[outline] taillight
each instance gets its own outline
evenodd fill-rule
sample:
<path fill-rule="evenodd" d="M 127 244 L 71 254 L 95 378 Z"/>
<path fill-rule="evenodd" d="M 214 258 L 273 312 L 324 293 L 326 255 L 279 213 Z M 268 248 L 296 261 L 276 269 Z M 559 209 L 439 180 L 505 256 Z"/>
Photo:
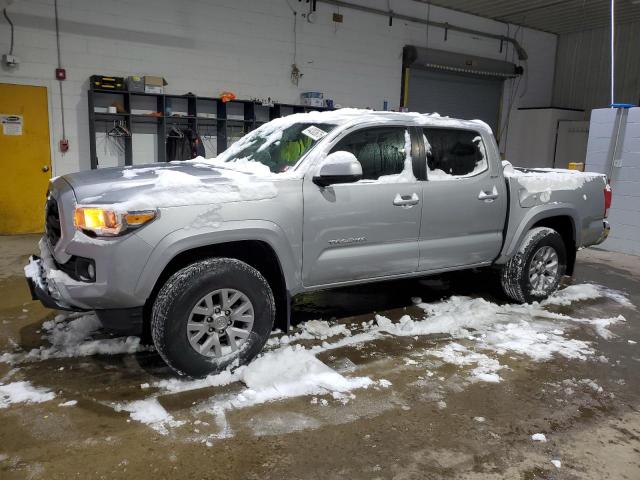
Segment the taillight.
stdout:
<path fill-rule="evenodd" d="M 605 207 L 604 214 L 604 218 L 607 218 L 608 214 L 608 211 L 611 206 L 612 200 L 612 190 L 610 185 L 608 184 L 607 183 L 604 189 L 604 201 Z"/>

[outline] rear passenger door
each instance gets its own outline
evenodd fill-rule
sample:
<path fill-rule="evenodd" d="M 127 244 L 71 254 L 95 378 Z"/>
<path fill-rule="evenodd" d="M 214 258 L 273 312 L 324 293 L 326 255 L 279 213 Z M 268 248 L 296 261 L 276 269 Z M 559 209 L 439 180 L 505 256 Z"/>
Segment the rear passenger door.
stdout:
<path fill-rule="evenodd" d="M 424 201 L 420 234 L 420 250 L 419 271 L 437 270 L 460 266 L 480 265 L 492 262 L 500 251 L 507 206 L 506 187 L 497 170 L 497 162 L 489 160 L 488 148 L 493 148 L 494 144 L 490 138 L 485 138 L 477 131 L 461 129 L 428 127 L 422 129 L 426 166 L 426 180 L 423 184 L 422 196 Z M 491 155 L 497 155 L 497 151 L 491 151 Z"/>
<path fill-rule="evenodd" d="M 415 272 L 418 267 L 418 241 L 422 204 L 422 184 L 414 176 L 413 161 L 419 161 L 419 140 L 411 133 L 412 129 L 400 126 L 362 128 L 346 133 L 330 148 L 329 152 L 346 151 L 354 154 L 362 166 L 363 179 L 357 182 L 331 185 L 322 189 L 311 180 L 323 161 L 314 166 L 304 180 L 303 273 L 304 286 L 317 286 Z"/>

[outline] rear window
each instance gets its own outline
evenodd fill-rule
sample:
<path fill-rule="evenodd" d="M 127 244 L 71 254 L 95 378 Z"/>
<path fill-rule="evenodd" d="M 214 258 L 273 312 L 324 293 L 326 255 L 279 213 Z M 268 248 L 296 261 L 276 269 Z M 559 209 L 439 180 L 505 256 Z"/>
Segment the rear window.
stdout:
<path fill-rule="evenodd" d="M 423 136 L 427 157 L 427 172 L 428 180 L 449 180 L 474 176 L 488 169 L 486 150 L 480 134 L 474 131 L 457 129 L 423 128 Z"/>

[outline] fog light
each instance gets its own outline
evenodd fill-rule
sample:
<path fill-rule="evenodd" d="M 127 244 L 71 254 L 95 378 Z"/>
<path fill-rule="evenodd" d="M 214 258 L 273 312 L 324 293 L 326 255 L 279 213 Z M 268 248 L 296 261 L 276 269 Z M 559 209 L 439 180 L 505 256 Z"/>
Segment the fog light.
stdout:
<path fill-rule="evenodd" d="M 95 280 L 95 267 L 94 265 L 90 263 L 87 267 L 87 272 L 88 276 L 91 280 Z"/>

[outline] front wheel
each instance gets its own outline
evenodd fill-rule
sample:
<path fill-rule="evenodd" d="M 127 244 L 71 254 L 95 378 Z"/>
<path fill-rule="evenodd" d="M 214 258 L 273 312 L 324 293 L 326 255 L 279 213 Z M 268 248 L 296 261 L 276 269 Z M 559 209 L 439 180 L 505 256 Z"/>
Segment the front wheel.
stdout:
<path fill-rule="evenodd" d="M 239 260 L 227 258 L 213 258 L 194 263 L 182 269 L 169 278 L 158 294 L 153 306 L 151 320 L 151 332 L 155 347 L 167 364 L 178 373 L 194 377 L 202 377 L 212 373 L 218 373 L 233 364 L 238 365 L 248 363 L 261 351 L 271 332 L 275 316 L 275 304 L 271 289 L 265 278 L 254 268 Z"/>
<path fill-rule="evenodd" d="M 562 238 L 558 232 L 550 228 L 544 227 L 538 227 L 532 229 L 527 233 L 515 255 L 503 266 L 501 274 L 501 282 L 504 293 L 511 299 L 521 303 L 543 300 L 556 291 L 566 270 L 567 260 L 566 248 Z"/>

